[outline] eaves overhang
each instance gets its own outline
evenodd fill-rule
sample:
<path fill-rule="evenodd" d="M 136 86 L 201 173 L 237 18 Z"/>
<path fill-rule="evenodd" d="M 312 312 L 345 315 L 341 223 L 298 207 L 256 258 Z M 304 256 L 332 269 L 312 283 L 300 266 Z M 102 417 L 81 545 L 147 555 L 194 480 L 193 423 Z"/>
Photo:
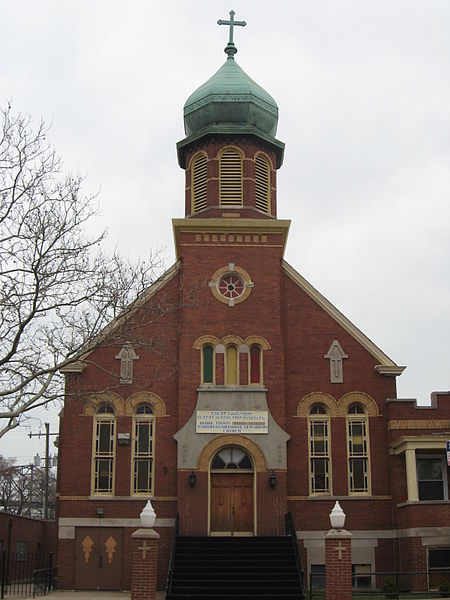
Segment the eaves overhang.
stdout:
<path fill-rule="evenodd" d="M 397 365 L 346 317 L 330 302 L 288 263 L 283 261 L 282 266 L 284 271 L 289 278 L 295 283 L 323 309 L 327 313 L 380 363 L 375 366 L 375 370 L 380 374 L 384 376 L 396 376 L 401 374 L 406 367 Z"/>
<path fill-rule="evenodd" d="M 276 220 L 256 219 L 242 218 L 244 219 L 224 218 L 200 218 L 198 219 L 173 219 L 172 221 L 176 254 L 177 261 L 181 256 L 181 234 L 185 233 L 194 234 L 230 234 L 234 233 L 239 234 L 263 234 L 267 235 L 280 234 L 282 238 L 282 256 L 284 253 L 291 221 L 289 220 Z"/>
<path fill-rule="evenodd" d="M 186 157 L 189 150 L 193 145 L 197 145 L 201 142 L 205 142 L 207 138 L 216 137 L 252 137 L 262 141 L 274 151 L 276 156 L 276 169 L 280 168 L 283 164 L 285 144 L 270 135 L 265 134 L 255 127 L 250 125 L 226 124 L 214 124 L 208 126 L 177 143 L 177 150 L 178 162 L 181 168 L 186 169 Z"/>

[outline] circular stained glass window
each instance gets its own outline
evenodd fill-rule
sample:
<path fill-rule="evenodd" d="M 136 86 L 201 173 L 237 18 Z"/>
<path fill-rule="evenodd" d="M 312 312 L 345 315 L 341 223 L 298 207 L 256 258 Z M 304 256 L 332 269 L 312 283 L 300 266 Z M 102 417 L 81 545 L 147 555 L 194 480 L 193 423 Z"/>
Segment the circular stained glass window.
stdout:
<path fill-rule="evenodd" d="M 229 300 L 234 300 L 241 296 L 244 290 L 244 283 L 240 277 L 234 273 L 227 273 L 220 278 L 218 284 L 218 290 L 221 295 L 225 298 Z"/>

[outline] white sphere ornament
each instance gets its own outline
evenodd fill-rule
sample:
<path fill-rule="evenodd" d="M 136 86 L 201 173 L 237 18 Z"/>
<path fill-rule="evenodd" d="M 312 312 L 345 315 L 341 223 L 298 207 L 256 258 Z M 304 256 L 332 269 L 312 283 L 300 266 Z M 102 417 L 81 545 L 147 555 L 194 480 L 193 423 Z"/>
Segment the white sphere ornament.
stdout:
<path fill-rule="evenodd" d="M 156 514 L 154 510 L 150 501 L 148 501 L 140 514 L 141 527 L 150 528 L 154 526 L 156 518 Z"/>
<path fill-rule="evenodd" d="M 346 516 L 340 505 L 337 500 L 330 514 L 330 519 L 332 529 L 343 529 L 345 522 Z"/>

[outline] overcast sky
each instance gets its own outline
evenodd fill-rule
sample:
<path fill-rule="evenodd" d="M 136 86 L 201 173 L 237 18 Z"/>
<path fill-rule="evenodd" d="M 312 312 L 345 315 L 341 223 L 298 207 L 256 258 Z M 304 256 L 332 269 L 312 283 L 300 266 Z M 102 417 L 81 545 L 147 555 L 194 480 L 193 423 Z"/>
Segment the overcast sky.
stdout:
<path fill-rule="evenodd" d="M 450 2 L 445 0 L 284 0 L 275 4 L 266 0 L 194 0 L 106 0 L 0 0 L 0 104 L 11 100 L 16 109 L 53 123 L 50 136 L 68 171 L 84 174 L 86 193 L 99 193 L 100 215 L 93 227 L 109 229 L 109 244 L 130 257 L 145 256 L 150 248 L 164 247 L 167 267 L 174 261 L 171 218 L 184 216 L 184 173 L 177 165 L 175 143 L 184 137 L 182 110 L 186 98 L 224 63 L 228 29 L 215 23 L 234 9 L 238 20 L 247 20 L 247 27 L 236 29 L 237 63 L 276 99 L 280 112 L 277 138 L 286 143 L 285 163 L 278 173 L 278 217 L 293 219 L 285 258 L 399 365 L 408 366 L 398 381 L 398 396 L 426 402 L 432 390 L 450 390 Z M 26 431 L 14 431 L 0 441 L 0 454 L 17 455 L 19 464 L 27 463 L 33 454 L 44 450 L 43 440 L 28 440 Z M 57 427 L 56 407 L 41 417 Z"/>

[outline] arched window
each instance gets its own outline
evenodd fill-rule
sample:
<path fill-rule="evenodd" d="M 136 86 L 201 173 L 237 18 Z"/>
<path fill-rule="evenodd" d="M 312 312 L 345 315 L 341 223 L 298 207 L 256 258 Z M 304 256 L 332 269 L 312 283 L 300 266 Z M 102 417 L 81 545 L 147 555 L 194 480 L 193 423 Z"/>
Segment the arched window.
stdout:
<path fill-rule="evenodd" d="M 353 404 L 348 407 L 346 422 L 347 421 L 348 470 L 349 490 L 349 494 L 366 494 L 370 492 L 369 452 L 368 431 L 368 419 L 366 410 L 361 404 Z"/>
<path fill-rule="evenodd" d="M 153 490 L 153 467 L 154 445 L 154 420 L 153 409 L 151 405 L 147 403 L 137 405 L 133 419 L 133 476 L 132 493 L 150 495 Z"/>
<path fill-rule="evenodd" d="M 251 460 L 247 453 L 243 450 L 235 447 L 229 447 L 221 450 L 216 454 L 211 463 L 211 470 L 221 470 L 225 469 L 242 470 L 253 470 L 253 465 Z"/>
<path fill-rule="evenodd" d="M 260 210 L 266 212 L 270 212 L 270 162 L 264 154 L 258 153 L 255 158 L 255 206 Z"/>
<path fill-rule="evenodd" d="M 241 154 L 235 148 L 227 148 L 220 154 L 219 173 L 219 195 L 220 205 L 225 206 L 238 206 L 242 205 L 243 195 L 243 163 Z"/>
<path fill-rule="evenodd" d="M 310 494 L 331 494 L 330 458 L 330 424 L 328 411 L 324 405 L 320 404 L 314 404 L 309 411 L 308 420 L 309 448 Z"/>
<path fill-rule="evenodd" d="M 206 208 L 207 204 L 207 156 L 202 152 L 199 153 L 193 158 L 191 166 L 191 184 L 192 206 L 192 213 L 197 212 Z"/>
<path fill-rule="evenodd" d="M 214 384 L 214 371 L 215 373 L 214 364 L 214 347 L 210 344 L 206 344 L 202 349 L 202 384 Z"/>
<path fill-rule="evenodd" d="M 114 487 L 114 470 L 115 448 L 115 418 L 113 406 L 107 403 L 101 403 L 98 408 L 94 420 L 93 450 L 92 481 L 93 494 L 113 495 Z"/>
<path fill-rule="evenodd" d="M 230 345 L 226 347 L 226 354 L 225 377 L 225 381 L 227 385 L 238 385 L 239 381 L 239 377 L 238 360 L 239 356 L 238 349 L 235 345 Z"/>
<path fill-rule="evenodd" d="M 250 346 L 249 355 L 249 384 L 262 384 L 262 352 L 261 348 L 258 344 L 254 344 Z"/>

